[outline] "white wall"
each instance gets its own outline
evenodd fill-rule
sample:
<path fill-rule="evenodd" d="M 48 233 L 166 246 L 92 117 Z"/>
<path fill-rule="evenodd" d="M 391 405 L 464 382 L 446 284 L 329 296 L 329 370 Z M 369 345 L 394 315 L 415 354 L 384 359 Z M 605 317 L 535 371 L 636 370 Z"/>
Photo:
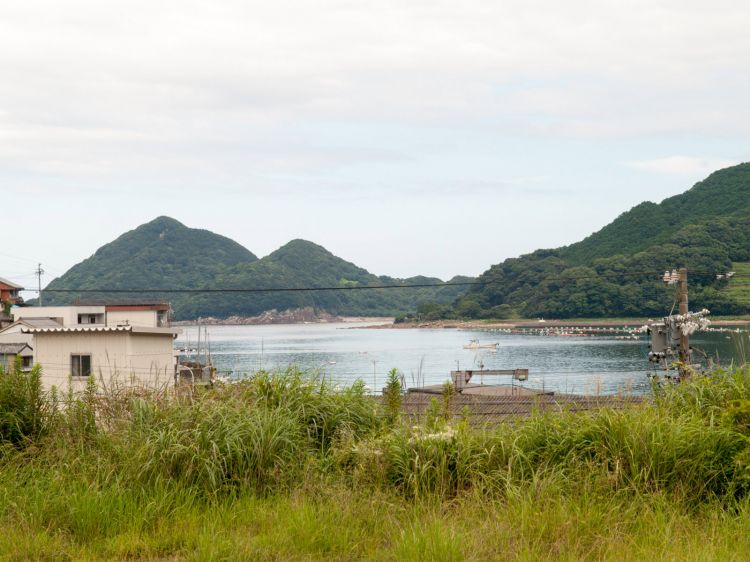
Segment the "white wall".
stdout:
<path fill-rule="evenodd" d="M 107 312 L 107 326 L 116 326 L 119 324 L 127 323 L 132 326 L 147 327 L 157 327 L 157 312 L 154 310 L 147 310 L 123 311 L 111 310 Z"/>
<path fill-rule="evenodd" d="M 64 327 L 73 327 L 78 326 L 78 314 L 105 314 L 105 306 L 60 306 L 58 307 L 50 306 L 48 307 L 16 307 L 11 309 L 15 321 L 24 318 L 53 318 L 62 319 Z"/>
<path fill-rule="evenodd" d="M 52 318 L 61 319 L 64 327 L 74 327 L 81 326 L 78 322 L 78 314 L 97 314 L 107 319 L 102 321 L 101 325 L 114 326 L 127 323 L 132 326 L 147 327 L 158 327 L 158 314 L 156 310 L 110 310 L 105 312 L 105 306 L 67 306 L 51 307 L 17 307 L 12 309 L 14 320 L 25 318 L 31 319 L 38 318 Z"/>
<path fill-rule="evenodd" d="M 71 381 L 71 356 L 75 354 L 91 354 L 92 373 L 99 388 L 109 390 L 126 386 L 145 386 L 151 388 L 160 388 L 173 384 L 174 363 L 172 334 L 143 335 L 124 332 L 113 332 L 37 333 L 34 337 L 35 362 L 42 366 L 42 382 L 47 391 L 54 385 L 64 394 L 71 383 L 74 391 L 83 390 L 89 380 L 84 376 Z"/>

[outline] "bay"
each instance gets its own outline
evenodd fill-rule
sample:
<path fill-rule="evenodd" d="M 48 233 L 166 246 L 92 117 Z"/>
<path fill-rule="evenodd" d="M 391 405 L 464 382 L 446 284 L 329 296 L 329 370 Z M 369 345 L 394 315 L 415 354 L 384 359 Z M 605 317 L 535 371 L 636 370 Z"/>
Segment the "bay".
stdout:
<path fill-rule="evenodd" d="M 295 365 L 306 371 L 313 371 L 338 384 L 348 385 L 361 378 L 369 388 L 379 391 L 385 383 L 388 371 L 393 368 L 399 369 L 408 387 L 442 383 L 450 379 L 450 371 L 456 369 L 504 369 L 527 368 L 530 372 L 526 387 L 560 393 L 591 394 L 642 394 L 650 389 L 648 374 L 655 370 L 647 359 L 648 341 L 645 335 L 636 340 L 617 339 L 617 333 L 585 337 L 565 337 L 458 329 L 363 329 L 367 323 L 310 324 L 247 326 L 209 326 L 208 330 L 212 360 L 221 374 L 236 380 L 260 369 L 282 369 Z M 748 334 L 744 331 L 736 334 L 721 332 L 700 332 L 691 337 L 691 344 L 713 356 L 717 354 L 725 365 L 741 360 L 737 342 L 741 339 L 749 350 Z M 185 327 L 176 343 L 178 347 L 196 347 L 198 327 Z M 498 343 L 497 351 L 463 349 L 472 338 L 483 344 Z M 512 384 L 510 377 L 485 377 L 484 383 Z"/>

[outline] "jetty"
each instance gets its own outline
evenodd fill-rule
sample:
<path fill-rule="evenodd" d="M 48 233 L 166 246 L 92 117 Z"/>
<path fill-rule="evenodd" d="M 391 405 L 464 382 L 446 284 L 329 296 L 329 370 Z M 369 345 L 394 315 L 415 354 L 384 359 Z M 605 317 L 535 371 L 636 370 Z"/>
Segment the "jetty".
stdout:
<path fill-rule="evenodd" d="M 426 393 L 410 392 L 403 397 L 402 406 L 402 414 L 418 424 L 425 419 L 433 401 L 438 399 L 440 407 L 447 410 L 444 414 L 456 418 L 467 417 L 471 425 L 484 425 L 505 422 L 513 419 L 526 417 L 536 412 L 583 412 L 604 409 L 624 409 L 641 403 L 644 398 L 636 396 L 594 396 L 544 393 L 534 394 L 522 393 L 510 395 L 471 393 L 454 394 L 447 399 Z"/>

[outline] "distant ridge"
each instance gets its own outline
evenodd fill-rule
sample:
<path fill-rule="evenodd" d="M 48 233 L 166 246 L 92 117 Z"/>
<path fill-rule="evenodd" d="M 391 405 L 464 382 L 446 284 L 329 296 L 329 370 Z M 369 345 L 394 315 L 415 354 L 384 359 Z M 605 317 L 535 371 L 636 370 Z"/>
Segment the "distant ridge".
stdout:
<path fill-rule="evenodd" d="M 489 286 L 474 287 L 444 314 L 473 317 L 541 316 L 554 318 L 661 315 L 671 307 L 673 295 L 658 279 L 659 272 L 683 265 L 694 272 L 690 274 L 690 295 L 692 308 L 708 307 L 716 314 L 744 314 L 750 312 L 750 303 L 741 301 L 727 287 L 727 280 L 716 280 L 712 273 L 729 271 L 738 263 L 750 261 L 750 163 L 742 163 L 713 173 L 687 191 L 658 203 L 644 202 L 624 213 L 611 223 L 580 242 L 558 249 L 541 250 L 494 265 L 479 277 L 479 281 L 493 281 Z M 624 275 L 634 272 L 648 272 L 643 276 Z"/>
<path fill-rule="evenodd" d="M 611 223 L 582 241 L 560 249 L 560 256 L 574 263 L 588 263 L 592 258 L 605 257 L 618 254 L 632 254 L 646 249 L 658 243 L 668 242 L 677 229 L 693 224 L 701 224 L 712 219 L 718 219 L 750 215 L 750 162 L 716 171 L 684 193 L 666 199 L 660 203 L 644 202 L 621 215 Z"/>
<path fill-rule="evenodd" d="M 400 279 L 373 275 L 366 270 L 336 256 L 320 245 L 301 239 L 292 240 L 262 259 L 232 240 L 209 231 L 189 228 L 173 218 L 161 216 L 126 233 L 100 248 L 91 256 L 49 284 L 48 289 L 100 289 L 201 288 L 336 287 L 393 284 L 441 283 L 440 279 L 423 277 Z M 422 302 L 452 303 L 466 287 L 442 287 L 383 291 L 322 292 L 231 294 L 143 294 L 138 299 L 165 299 L 171 301 L 177 320 L 210 316 L 221 317 L 257 315 L 272 309 L 282 310 L 310 307 L 337 315 L 374 316 L 395 316 L 414 310 Z M 45 303 L 69 303 L 77 300 L 123 300 L 123 295 L 60 293 L 45 293 Z"/>

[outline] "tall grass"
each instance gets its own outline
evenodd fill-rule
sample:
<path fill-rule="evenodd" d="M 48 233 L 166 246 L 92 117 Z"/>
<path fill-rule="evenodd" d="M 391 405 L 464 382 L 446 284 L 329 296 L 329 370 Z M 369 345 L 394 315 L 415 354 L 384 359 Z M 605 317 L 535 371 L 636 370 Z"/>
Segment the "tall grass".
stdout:
<path fill-rule="evenodd" d="M 293 368 L 282 372 L 259 372 L 239 384 L 220 387 L 189 397 L 166 400 L 161 396 L 105 396 L 93 386 L 58 409 L 45 400 L 38 385 L 39 371 L 0 373 L 0 437 L 9 447 L 0 461 L 0 524 L 14 531 L 0 538 L 0 559 L 6 551 L 18 559 L 107 557 L 160 558 L 195 553 L 196 558 L 274 558 L 487 559 L 498 549 L 522 558 L 611 557 L 622 543 L 643 556 L 664 557 L 665 551 L 685 555 L 682 544 L 669 545 L 669 536 L 704 549 L 688 537 L 700 527 L 718 542 L 706 554 L 732 554 L 734 547 L 748 546 L 746 517 L 750 512 L 750 372 L 746 369 L 693 377 L 689 382 L 656 391 L 654 399 L 628 409 L 579 414 L 545 413 L 482 429 L 441 415 L 439 404 L 425 425 L 411 426 L 394 410 L 401 397 L 396 378 L 384 405 L 365 394 L 361 383 L 343 390 Z M 478 530 L 495 538 L 480 541 L 474 536 Z M 660 537 L 641 536 L 655 527 Z"/>
<path fill-rule="evenodd" d="M 47 429 L 47 423 L 52 405 L 48 404 L 42 391 L 40 366 L 33 367 L 29 372 L 23 372 L 20 357 L 9 370 L 0 365 L 0 446 L 5 445 L 19 447 L 41 437 Z"/>

